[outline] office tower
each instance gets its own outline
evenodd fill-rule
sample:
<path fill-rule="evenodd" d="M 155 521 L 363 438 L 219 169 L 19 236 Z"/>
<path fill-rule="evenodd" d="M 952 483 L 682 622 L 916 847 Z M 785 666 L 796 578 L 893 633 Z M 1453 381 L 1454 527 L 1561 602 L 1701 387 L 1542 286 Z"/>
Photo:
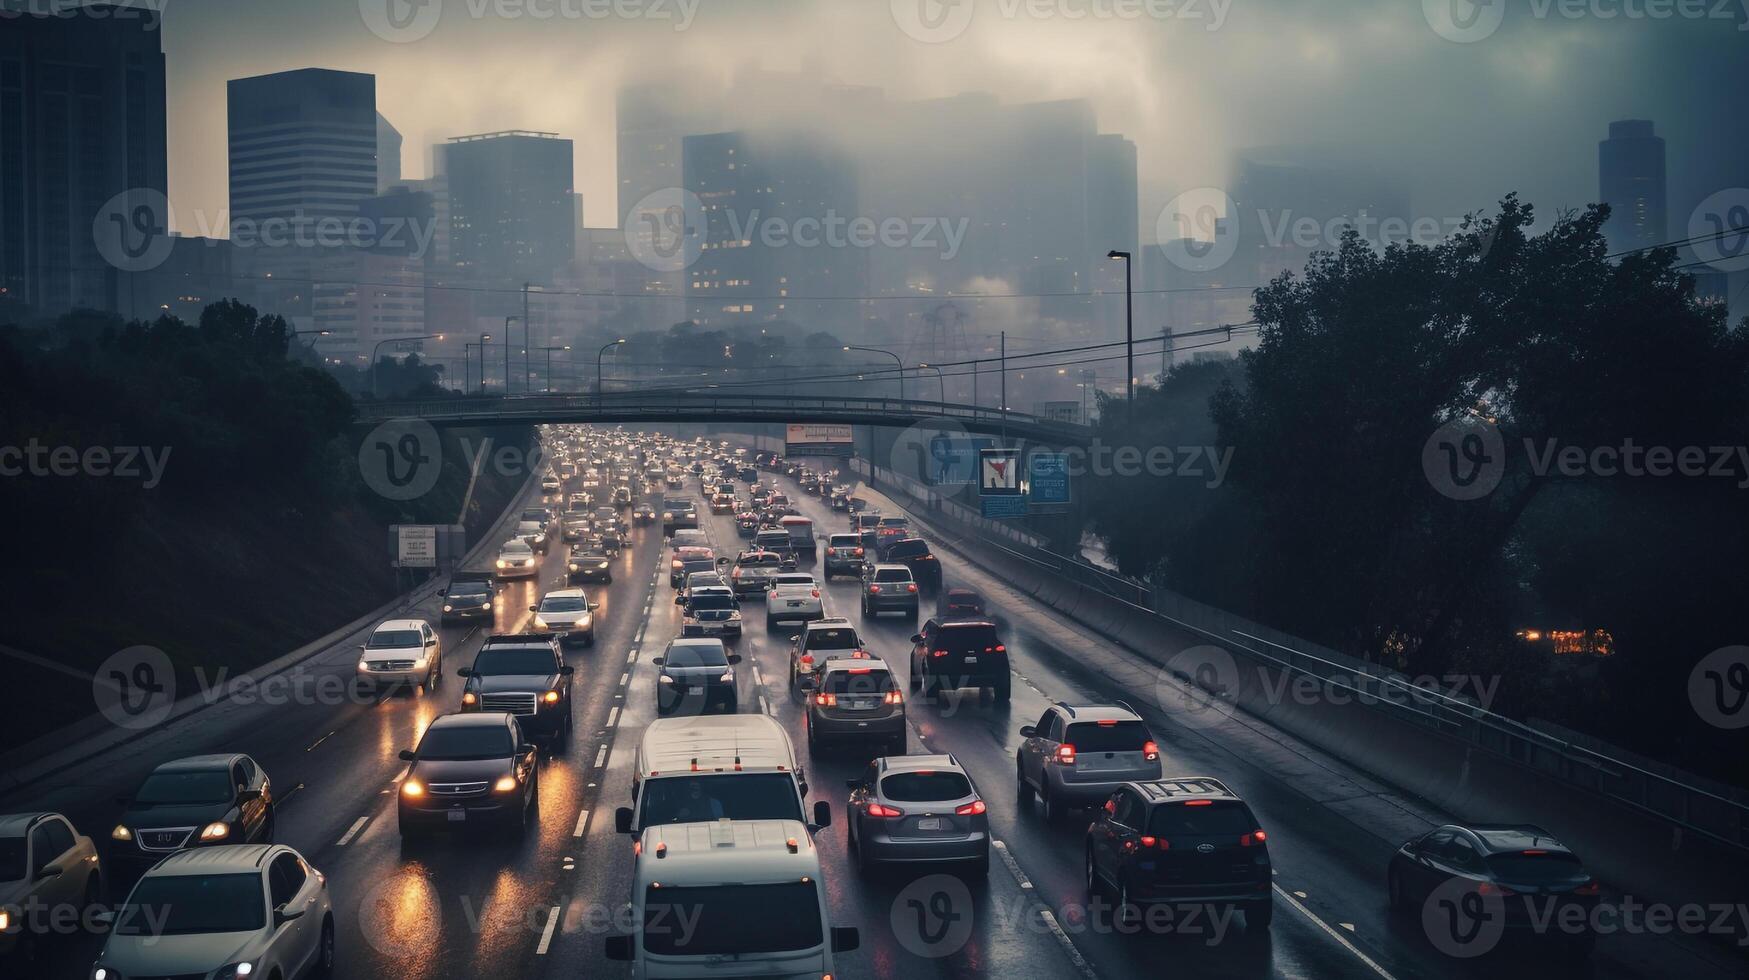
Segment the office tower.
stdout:
<path fill-rule="evenodd" d="M 1653 122 L 1648 120 L 1623 120 L 1609 123 L 1609 138 L 1599 142 L 1599 198 L 1612 209 L 1603 231 L 1613 251 L 1643 248 L 1667 242 L 1665 146 L 1662 138 L 1655 135 Z"/>
<path fill-rule="evenodd" d="M 401 160 L 403 140 L 398 130 L 379 112 L 376 116 L 377 150 L 377 189 L 380 194 L 401 182 Z"/>
<path fill-rule="evenodd" d="M 440 172 L 447 182 L 450 220 L 449 256 L 455 267 L 481 285 L 514 294 L 519 313 L 522 283 L 545 283 L 572 264 L 575 250 L 575 230 L 572 200 L 573 142 L 544 132 L 506 131 L 453 138 L 438 148 Z"/>
<path fill-rule="evenodd" d="M 128 274 L 115 267 L 99 250 L 93 222 L 116 195 L 129 190 L 148 192 L 161 202 L 167 189 L 165 71 L 156 12 L 139 8 L 113 7 L 103 17 L 38 14 L 32 4 L 26 10 L 7 10 L 0 22 L 0 296 L 39 315 L 54 315 L 77 306 L 133 313 Z M 156 215 L 149 234 L 168 236 L 167 216 Z"/>
<path fill-rule="evenodd" d="M 1229 191 L 1237 213 L 1227 216 L 1238 242 L 1230 262 L 1234 281 L 1260 285 L 1284 271 L 1300 272 L 1313 252 L 1337 250 L 1341 228 L 1352 226 L 1367 240 L 1382 246 L 1387 219 L 1407 223 L 1412 218 L 1407 194 L 1400 184 L 1376 172 L 1346 164 L 1322 147 L 1261 147 L 1241 153 Z"/>

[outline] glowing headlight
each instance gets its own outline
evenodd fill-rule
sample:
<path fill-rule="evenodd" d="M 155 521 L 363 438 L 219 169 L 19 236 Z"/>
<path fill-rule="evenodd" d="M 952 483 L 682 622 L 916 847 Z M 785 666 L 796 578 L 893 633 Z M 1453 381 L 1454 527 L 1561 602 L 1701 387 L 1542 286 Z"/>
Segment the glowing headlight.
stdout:
<path fill-rule="evenodd" d="M 725 683 L 732 682 L 734 678 L 733 670 L 731 669 L 720 676 L 717 680 L 720 682 Z"/>
<path fill-rule="evenodd" d="M 453 610 L 452 605 L 446 603 L 442 607 L 442 612 L 452 612 Z"/>
<path fill-rule="evenodd" d="M 496 562 L 496 567 L 501 569 L 508 567 L 508 563 L 502 559 L 498 559 Z"/>
<path fill-rule="evenodd" d="M 555 704 L 559 702 L 560 698 L 560 693 L 555 690 L 544 691 L 543 700 L 549 704 Z"/>
<path fill-rule="evenodd" d="M 472 692 L 465 692 L 461 699 L 462 704 L 467 705 L 474 705 L 477 701 L 477 696 Z"/>
<path fill-rule="evenodd" d="M 481 605 L 481 610 L 491 610 L 491 602 L 487 601 Z"/>
<path fill-rule="evenodd" d="M 567 567 L 570 572 L 575 572 L 580 570 L 580 566 L 576 563 L 568 563 Z"/>
<path fill-rule="evenodd" d="M 119 841 L 128 841 L 132 839 L 132 832 L 124 825 L 118 825 L 112 830 L 111 839 Z"/>
<path fill-rule="evenodd" d="M 532 625 L 537 629 L 547 629 L 547 624 L 541 616 L 535 615 Z"/>
<path fill-rule="evenodd" d="M 200 841 L 213 841 L 225 839 L 230 835 L 230 829 L 227 823 L 221 822 L 211 822 L 200 830 L 199 837 Z"/>
<path fill-rule="evenodd" d="M 673 684 L 674 682 L 672 677 L 665 674 L 659 677 L 659 683 L 664 684 Z"/>
<path fill-rule="evenodd" d="M 494 786 L 494 790 L 498 792 L 512 792 L 517 788 L 517 784 L 513 776 L 507 775 L 498 779 Z"/>
<path fill-rule="evenodd" d="M 424 795 L 424 787 L 416 779 L 408 778 L 403 783 L 401 789 L 402 794 L 409 797 L 418 797 Z"/>
<path fill-rule="evenodd" d="M 356 667 L 360 671 L 366 671 L 369 669 L 367 661 L 361 659 Z"/>
<path fill-rule="evenodd" d="M 222 969 L 215 974 L 216 980 L 239 980 L 250 976 L 253 972 L 253 963 L 245 961 L 233 964 Z"/>

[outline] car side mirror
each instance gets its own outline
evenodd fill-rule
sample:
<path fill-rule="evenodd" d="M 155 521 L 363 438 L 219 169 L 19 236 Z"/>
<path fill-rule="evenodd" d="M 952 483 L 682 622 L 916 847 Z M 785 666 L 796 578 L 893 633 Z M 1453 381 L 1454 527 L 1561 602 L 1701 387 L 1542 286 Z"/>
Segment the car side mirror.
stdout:
<path fill-rule="evenodd" d="M 473 676 L 473 671 L 468 667 L 461 667 L 456 672 L 457 676 L 467 678 Z"/>
<path fill-rule="evenodd" d="M 825 828 L 830 826 L 832 821 L 831 806 L 826 800 L 815 801 L 813 808 L 813 823 L 818 828 Z"/>
<path fill-rule="evenodd" d="M 922 642 L 923 638 L 921 634 L 913 634 L 910 638 L 910 642 L 914 643 L 914 644 Z"/>
<path fill-rule="evenodd" d="M 677 605 L 685 605 L 685 597 L 683 593 L 675 595 L 674 604 Z"/>
<path fill-rule="evenodd" d="M 518 753 L 522 755 L 528 755 L 538 752 L 538 746 L 532 743 L 523 743 L 518 746 Z"/>
<path fill-rule="evenodd" d="M 303 909 L 293 909 L 282 904 L 274 908 L 273 913 L 276 926 L 301 918 L 305 913 Z"/>
<path fill-rule="evenodd" d="M 36 873 L 35 880 L 41 881 L 58 877 L 63 873 L 63 869 L 57 864 L 52 863 L 43 867 Z"/>
<path fill-rule="evenodd" d="M 605 955 L 608 960 L 615 961 L 632 961 L 634 957 L 632 937 L 620 935 L 606 937 L 605 942 Z"/>
<path fill-rule="evenodd" d="M 398 757 L 403 761 L 412 762 L 416 761 L 417 757 L 416 753 L 410 749 L 403 749 L 398 753 Z"/>
<path fill-rule="evenodd" d="M 633 834 L 633 810 L 628 807 L 620 807 L 615 810 L 615 828 L 617 834 Z"/>
<path fill-rule="evenodd" d="M 358 644 L 357 647 L 361 652 L 367 649 L 366 644 Z"/>
<path fill-rule="evenodd" d="M 575 672 L 575 667 L 568 665 L 564 665 L 559 668 L 560 675 L 565 676 L 572 676 Z"/>
<path fill-rule="evenodd" d="M 1032 738 L 1037 736 L 1037 732 L 1035 726 L 1028 725 L 1023 727 L 1018 731 L 1022 738 Z"/>
<path fill-rule="evenodd" d="M 588 604 L 588 608 L 592 611 L 599 609 L 600 605 L 600 601 L 593 601 Z"/>
<path fill-rule="evenodd" d="M 857 950 L 860 945 L 860 937 L 859 930 L 855 927 L 832 927 L 831 932 L 832 948 L 834 952 L 851 952 Z"/>
<path fill-rule="evenodd" d="M 538 605 L 532 604 L 527 608 L 532 612 L 538 612 Z"/>
<path fill-rule="evenodd" d="M 654 657 L 651 662 L 654 666 L 663 666 L 665 663 L 665 657 Z"/>
<path fill-rule="evenodd" d="M 729 654 L 726 659 L 729 665 L 733 666 L 741 663 L 742 659 L 739 654 Z"/>

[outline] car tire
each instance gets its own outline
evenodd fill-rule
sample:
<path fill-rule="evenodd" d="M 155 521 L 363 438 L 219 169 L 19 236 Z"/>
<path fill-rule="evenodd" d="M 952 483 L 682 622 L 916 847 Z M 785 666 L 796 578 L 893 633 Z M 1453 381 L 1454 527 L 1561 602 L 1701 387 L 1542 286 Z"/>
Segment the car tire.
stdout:
<path fill-rule="evenodd" d="M 328 917 L 323 921 L 316 958 L 310 974 L 313 980 L 327 980 L 333 975 L 335 963 L 335 932 L 332 918 Z"/>
<path fill-rule="evenodd" d="M 1056 794 L 1051 790 L 1048 778 L 1040 786 L 1039 793 L 1043 806 L 1045 823 L 1053 825 L 1063 821 L 1065 808 L 1063 804 Z"/>
<path fill-rule="evenodd" d="M 995 702 L 1005 704 L 1011 702 L 1012 686 L 1012 680 L 1011 676 L 1003 676 L 994 689 Z"/>
<path fill-rule="evenodd" d="M 1140 910 L 1129 898 L 1127 883 L 1120 880 L 1114 905 L 1113 914 L 1114 924 L 1121 928 L 1129 928 L 1141 922 Z"/>
<path fill-rule="evenodd" d="M 1084 892 L 1091 906 L 1098 897 L 1102 891 L 1092 848 L 1088 847 L 1085 851 L 1084 858 Z"/>

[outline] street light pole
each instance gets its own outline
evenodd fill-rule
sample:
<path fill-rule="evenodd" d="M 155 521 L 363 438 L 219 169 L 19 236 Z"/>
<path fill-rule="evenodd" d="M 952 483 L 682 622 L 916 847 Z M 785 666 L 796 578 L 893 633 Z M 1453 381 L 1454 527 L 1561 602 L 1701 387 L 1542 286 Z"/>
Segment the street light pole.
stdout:
<path fill-rule="evenodd" d="M 606 351 L 616 346 L 627 343 L 626 338 L 619 338 L 601 347 L 597 356 L 597 375 L 596 398 L 598 405 L 601 403 L 604 393 L 602 366 L 602 360 Z"/>
<path fill-rule="evenodd" d="M 940 368 L 926 363 L 921 363 L 917 366 L 921 369 L 933 370 L 938 375 L 938 383 L 940 387 L 940 403 L 946 404 L 945 391 L 945 383 L 943 374 Z"/>
<path fill-rule="evenodd" d="M 563 351 L 569 351 L 573 349 L 568 345 L 560 346 L 545 346 L 538 348 L 545 353 L 545 381 L 543 390 L 547 393 L 552 393 L 551 353 L 556 350 Z"/>
<path fill-rule="evenodd" d="M 852 351 L 860 351 L 881 354 L 893 358 L 898 368 L 898 375 L 899 397 L 901 401 L 905 400 L 904 377 L 904 369 L 902 361 L 895 353 L 886 350 L 852 345 L 846 345 L 842 349 L 847 352 Z"/>
<path fill-rule="evenodd" d="M 381 348 L 389 343 L 417 341 L 427 339 L 444 339 L 443 333 L 417 336 L 392 338 L 387 338 L 379 342 L 374 346 L 371 360 L 372 382 L 372 392 L 373 398 L 380 398 L 380 366 L 378 362 Z"/>
<path fill-rule="evenodd" d="M 1006 442 L 1006 424 L 1008 409 L 1006 391 L 1006 330 L 1000 332 L 999 360 L 1000 366 L 1000 383 L 999 407 L 1001 414 L 1001 433 L 1004 445 Z"/>
<path fill-rule="evenodd" d="M 511 392 L 511 334 L 510 325 L 512 321 L 519 318 L 514 315 L 505 316 L 505 339 L 504 343 L 505 351 L 505 396 L 509 396 Z"/>
<path fill-rule="evenodd" d="M 486 393 L 486 380 L 485 369 L 487 344 L 492 338 L 490 334 L 482 333 L 480 336 L 480 341 L 478 345 L 480 349 L 480 358 L 482 366 L 480 392 L 482 396 Z"/>
<path fill-rule="evenodd" d="M 1127 410 L 1132 422 L 1134 417 L 1134 392 L 1135 373 L 1133 357 L 1133 294 L 1131 274 L 1132 254 L 1127 251 L 1113 250 L 1108 253 L 1108 259 L 1120 259 L 1124 262 L 1125 274 L 1126 318 L 1126 376 Z"/>

